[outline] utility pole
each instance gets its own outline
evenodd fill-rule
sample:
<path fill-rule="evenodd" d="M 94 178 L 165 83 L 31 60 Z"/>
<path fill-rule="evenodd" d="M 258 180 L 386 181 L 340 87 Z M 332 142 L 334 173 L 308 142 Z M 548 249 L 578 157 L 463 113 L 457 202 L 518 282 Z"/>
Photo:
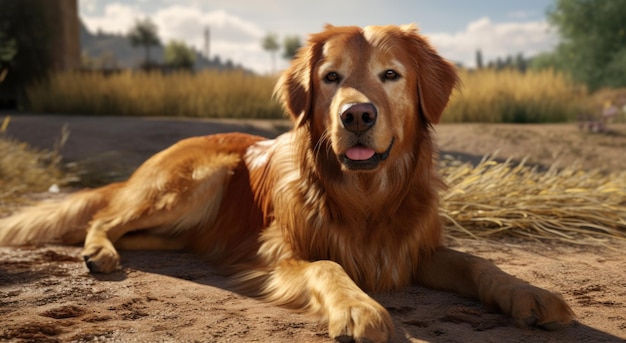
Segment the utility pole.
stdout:
<path fill-rule="evenodd" d="M 206 25 L 204 34 L 205 38 L 205 56 L 210 62 L 210 29 L 208 25 L 207 27 Z"/>

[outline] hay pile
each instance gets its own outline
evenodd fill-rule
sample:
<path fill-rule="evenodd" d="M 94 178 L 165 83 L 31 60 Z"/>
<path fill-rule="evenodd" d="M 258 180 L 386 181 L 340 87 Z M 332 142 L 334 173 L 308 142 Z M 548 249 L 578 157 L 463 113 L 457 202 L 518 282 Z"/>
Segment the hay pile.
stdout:
<path fill-rule="evenodd" d="M 29 202 L 29 194 L 46 191 L 53 185 L 64 185 L 71 180 L 70 175 L 62 169 L 61 158 L 58 152 L 68 135 L 67 131 L 62 132 L 62 137 L 51 151 L 35 149 L 25 143 L 9 138 L 6 134 L 8 123 L 11 117 L 6 117 L 0 126 L 0 216 L 10 212 L 9 207 Z"/>
<path fill-rule="evenodd" d="M 496 162 L 493 157 L 486 157 L 477 165 L 463 164 L 445 157 L 442 161 L 441 171 L 449 188 L 442 193 L 442 216 L 451 238 L 498 238 L 506 235 L 543 240 L 557 240 L 577 244 L 609 244 L 612 240 L 626 240 L 626 171 L 607 173 L 596 170 L 586 171 L 574 166 L 563 169 L 551 168 L 543 172 L 522 163 Z"/>

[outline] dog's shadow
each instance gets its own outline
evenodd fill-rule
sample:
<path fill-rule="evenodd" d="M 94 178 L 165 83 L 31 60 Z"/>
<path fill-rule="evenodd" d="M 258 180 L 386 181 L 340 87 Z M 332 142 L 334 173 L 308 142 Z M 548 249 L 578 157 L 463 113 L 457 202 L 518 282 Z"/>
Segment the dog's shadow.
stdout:
<path fill-rule="evenodd" d="M 495 340 L 504 342 L 531 341 L 570 342 L 577 341 L 610 342 L 620 342 L 624 340 L 578 322 L 556 331 L 548 331 L 536 328 L 530 329 L 523 329 L 516 326 L 513 320 L 501 314 L 488 310 L 476 300 L 464 298 L 451 293 L 432 290 L 417 286 L 413 286 L 405 290 L 371 295 L 389 311 L 393 318 L 396 330 L 396 335 L 392 342 L 411 342 L 415 339 L 432 342 L 482 342 Z M 153 273 L 221 289 L 230 292 L 237 293 L 227 278 L 223 277 L 204 260 L 193 254 L 178 252 L 151 252 L 121 251 L 123 270 L 110 274 L 94 274 L 95 278 L 104 282 L 119 281 L 132 277 L 133 272 Z"/>

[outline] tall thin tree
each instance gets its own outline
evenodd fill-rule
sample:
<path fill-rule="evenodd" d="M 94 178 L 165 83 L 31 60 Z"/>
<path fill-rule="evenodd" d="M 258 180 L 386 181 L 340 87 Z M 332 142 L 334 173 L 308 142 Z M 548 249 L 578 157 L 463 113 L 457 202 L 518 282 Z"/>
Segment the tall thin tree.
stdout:
<path fill-rule="evenodd" d="M 476 69 L 483 69 L 484 66 L 483 61 L 482 51 L 479 48 L 476 52 Z"/>
<path fill-rule="evenodd" d="M 270 52 L 271 56 L 272 64 L 272 68 L 271 73 L 275 73 L 276 70 L 275 53 L 279 50 L 280 46 L 278 42 L 278 38 L 276 34 L 272 33 L 268 33 L 264 38 L 262 42 L 262 46 L 264 50 Z"/>
<path fill-rule="evenodd" d="M 299 36 L 295 35 L 291 36 L 287 36 L 284 38 L 283 49 L 284 49 L 282 57 L 288 60 L 289 60 L 293 59 L 302 45 L 301 41 Z"/>
<path fill-rule="evenodd" d="M 156 25 L 148 18 L 145 19 L 136 21 L 135 26 L 132 27 L 128 34 L 129 39 L 131 44 L 135 47 L 140 46 L 144 46 L 145 56 L 144 65 L 150 65 L 150 46 L 156 46 L 160 44 L 160 40 L 158 36 L 158 29 Z"/>

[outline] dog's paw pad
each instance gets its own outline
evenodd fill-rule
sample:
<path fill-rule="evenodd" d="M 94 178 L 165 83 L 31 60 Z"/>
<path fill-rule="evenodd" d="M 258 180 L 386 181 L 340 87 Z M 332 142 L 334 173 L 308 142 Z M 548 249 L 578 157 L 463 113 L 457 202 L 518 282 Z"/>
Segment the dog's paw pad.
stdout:
<path fill-rule="evenodd" d="M 118 268 L 119 260 L 119 256 L 116 251 L 101 247 L 99 248 L 93 248 L 85 249 L 82 254 L 84 260 L 87 267 L 91 273 L 110 273 L 114 271 Z"/>

